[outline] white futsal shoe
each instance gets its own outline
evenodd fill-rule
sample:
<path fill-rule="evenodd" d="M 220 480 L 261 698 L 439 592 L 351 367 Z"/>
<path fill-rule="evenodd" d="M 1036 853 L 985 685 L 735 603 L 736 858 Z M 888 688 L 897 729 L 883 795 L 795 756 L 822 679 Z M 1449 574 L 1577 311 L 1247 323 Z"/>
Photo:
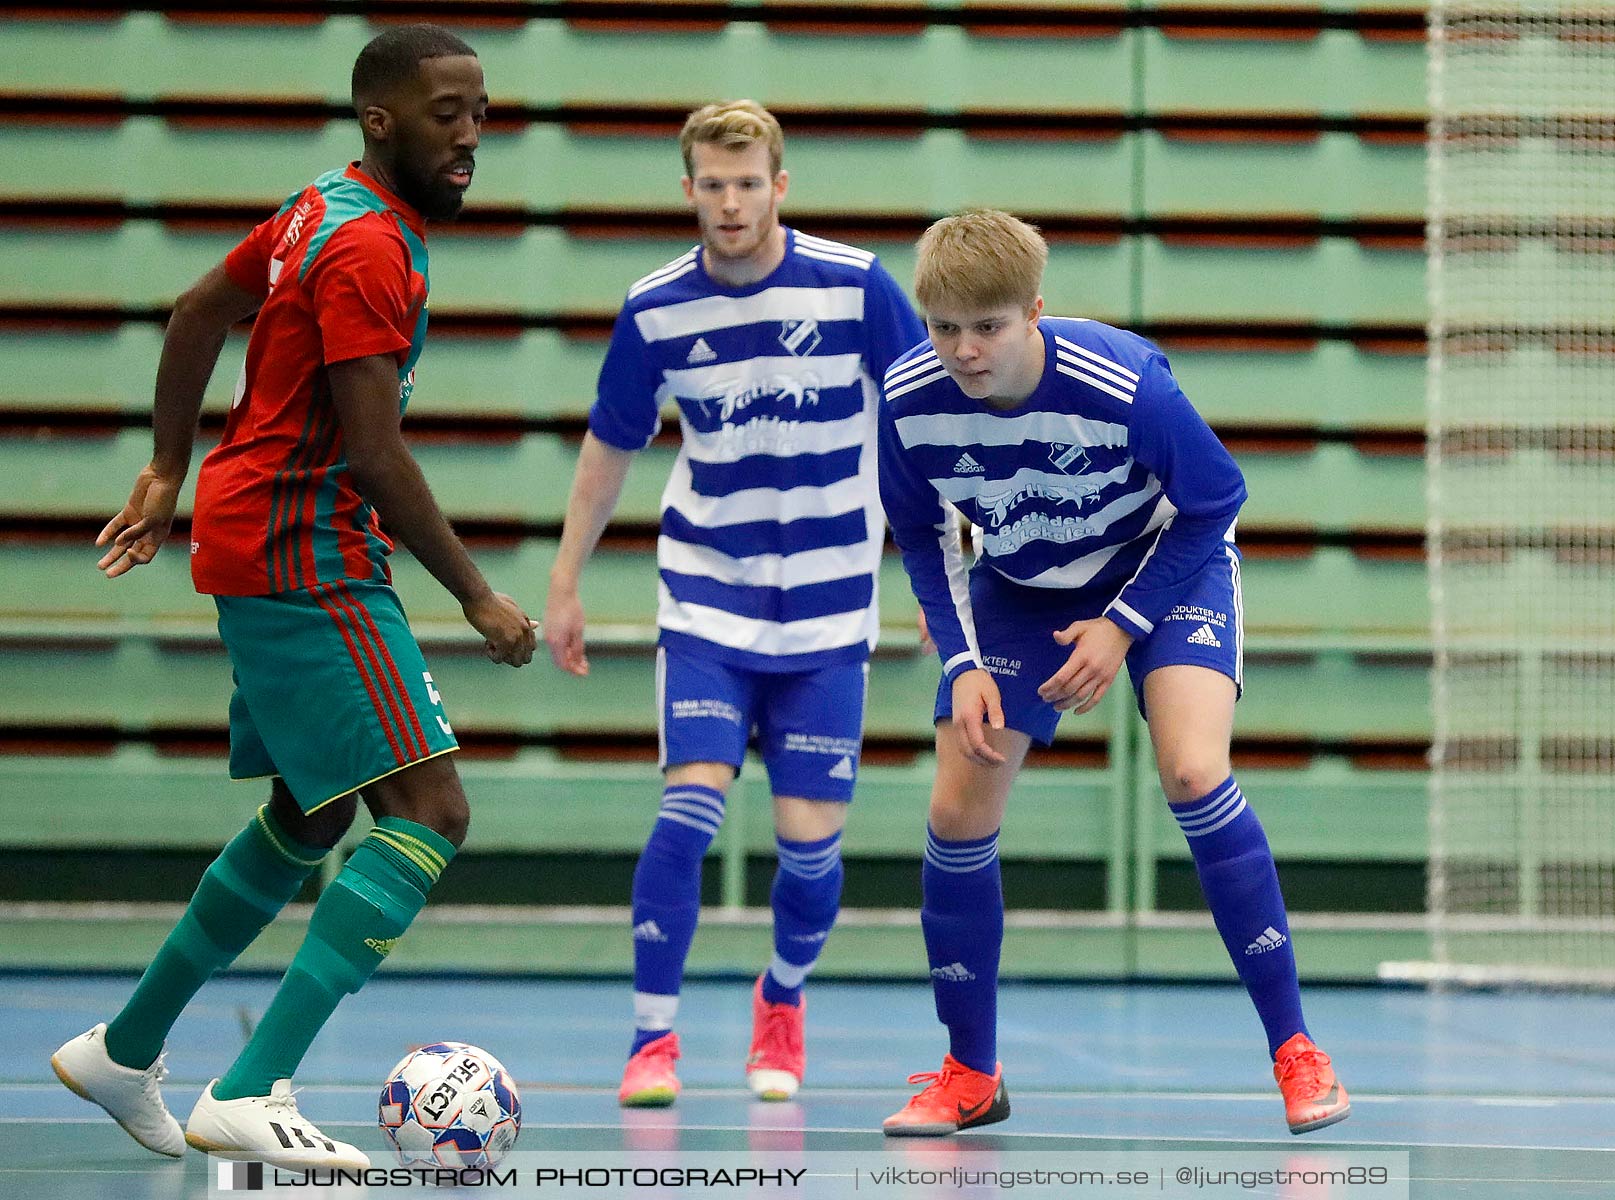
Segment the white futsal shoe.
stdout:
<path fill-rule="evenodd" d="M 329 1138 L 299 1113 L 289 1078 L 275 1081 L 268 1096 L 245 1097 L 233 1100 L 218 1100 L 213 1095 L 216 1079 L 204 1090 L 189 1118 L 183 1138 L 191 1147 L 225 1159 L 265 1162 L 273 1166 L 302 1170 L 327 1169 L 365 1170 L 371 1165 L 368 1157 L 354 1146 Z"/>
<path fill-rule="evenodd" d="M 145 1071 L 126 1067 L 112 1060 L 105 1049 L 105 1023 L 101 1023 L 61 1046 L 51 1058 L 52 1069 L 63 1084 L 77 1095 L 103 1108 L 131 1137 L 150 1150 L 174 1158 L 184 1157 L 186 1142 L 184 1134 L 162 1099 L 160 1084 L 167 1073 L 162 1053 Z"/>

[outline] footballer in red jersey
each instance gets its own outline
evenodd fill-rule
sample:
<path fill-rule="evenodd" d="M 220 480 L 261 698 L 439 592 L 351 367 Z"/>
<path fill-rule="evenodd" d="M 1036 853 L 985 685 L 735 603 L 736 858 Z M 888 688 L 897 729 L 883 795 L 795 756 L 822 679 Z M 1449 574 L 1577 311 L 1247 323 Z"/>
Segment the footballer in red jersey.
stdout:
<path fill-rule="evenodd" d="M 364 158 L 305 187 L 176 301 L 157 372 L 153 454 L 121 512 L 101 531 L 99 568 L 111 579 L 151 560 L 168 536 L 190 462 L 204 390 L 232 324 L 258 313 L 223 439 L 201 468 L 191 537 L 194 584 L 214 598 L 236 685 L 229 706 L 231 776 L 271 778 L 270 798 L 207 870 L 188 906 L 121 1012 L 61 1046 L 51 1063 L 66 1086 L 105 1109 L 144 1147 L 177 1158 L 190 1148 L 295 1169 L 366 1169 L 366 1155 L 323 1134 L 298 1111 L 290 1077 L 342 997 L 358 990 L 403 934 L 466 835 L 470 811 L 452 759 L 457 740 L 387 573 L 388 529 L 459 602 L 493 662 L 525 665 L 537 645 L 532 622 L 511 598 L 493 591 L 445 520 L 401 435 L 401 418 L 426 331 L 426 221 L 454 216 L 471 181 L 487 100 L 480 61 L 463 40 L 433 25 L 390 28 L 359 52 L 351 90 L 364 141 Z M 240 1056 L 204 1089 L 183 1130 L 162 1101 L 163 1043 L 177 1016 L 209 977 L 230 964 L 300 889 L 352 823 L 362 798 L 375 824 L 320 893 L 304 942 Z"/>

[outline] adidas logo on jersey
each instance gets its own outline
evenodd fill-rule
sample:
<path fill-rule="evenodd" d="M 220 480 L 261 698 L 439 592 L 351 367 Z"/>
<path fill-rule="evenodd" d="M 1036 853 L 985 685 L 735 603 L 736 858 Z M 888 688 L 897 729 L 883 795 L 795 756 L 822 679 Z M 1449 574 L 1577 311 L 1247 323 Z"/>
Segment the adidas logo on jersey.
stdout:
<path fill-rule="evenodd" d="M 698 338 L 688 354 L 687 359 L 687 364 L 697 364 L 713 362 L 718 356 L 705 341 L 704 338 Z"/>
<path fill-rule="evenodd" d="M 1281 947 L 1286 943 L 1287 937 L 1269 925 L 1258 938 L 1247 946 L 1244 952 L 1246 956 L 1265 954 Z"/>
<path fill-rule="evenodd" d="M 1189 644 L 1203 645 L 1220 648 L 1221 644 L 1209 624 L 1202 623 L 1200 627 L 1189 635 L 1187 639 Z"/>
<path fill-rule="evenodd" d="M 959 982 L 972 981 L 976 979 L 975 973 L 968 970 L 962 963 L 956 962 L 944 967 L 933 968 L 930 973 L 933 978 L 944 981 Z"/>
<path fill-rule="evenodd" d="M 654 919 L 647 919 L 634 927 L 632 931 L 632 939 L 649 942 L 663 943 L 668 940 Z"/>
<path fill-rule="evenodd" d="M 850 780 L 854 778 L 855 772 L 852 757 L 848 755 L 843 757 L 827 772 L 830 778 L 845 780 Z"/>
<path fill-rule="evenodd" d="M 985 469 L 967 452 L 958 459 L 953 468 L 954 474 L 963 474 L 984 473 Z"/>

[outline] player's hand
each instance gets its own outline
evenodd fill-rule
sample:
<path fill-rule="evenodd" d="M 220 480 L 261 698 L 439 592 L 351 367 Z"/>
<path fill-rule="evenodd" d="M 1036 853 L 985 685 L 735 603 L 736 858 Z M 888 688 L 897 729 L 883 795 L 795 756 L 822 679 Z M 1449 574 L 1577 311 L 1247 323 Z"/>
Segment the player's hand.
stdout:
<path fill-rule="evenodd" d="M 1002 764 L 1006 759 L 987 742 L 986 728 L 1001 730 L 1005 727 L 1000 692 L 991 674 L 981 667 L 962 672 L 952 684 L 953 723 L 961 747 L 967 758 L 981 765 L 994 766 Z"/>
<path fill-rule="evenodd" d="M 184 477 L 160 473 L 154 464 L 148 464 L 138 475 L 129 499 L 122 511 L 110 520 L 97 537 L 96 547 L 111 546 L 96 565 L 108 579 L 115 578 L 138 566 L 150 562 L 169 535 Z"/>
<path fill-rule="evenodd" d="M 583 607 L 576 591 L 552 587 L 546 603 L 543 624 L 544 635 L 552 660 L 557 667 L 576 676 L 588 676 L 589 664 L 586 656 L 584 638 L 585 620 Z"/>
<path fill-rule="evenodd" d="M 917 626 L 920 642 L 920 650 L 922 654 L 936 653 L 936 647 L 929 633 L 928 624 L 923 608 L 917 612 Z"/>
<path fill-rule="evenodd" d="M 1061 712 L 1072 710 L 1080 714 L 1093 710 L 1115 679 L 1132 642 L 1132 635 L 1108 619 L 1100 618 L 1075 622 L 1052 635 L 1058 644 L 1074 646 L 1067 662 L 1038 688 L 1039 696 Z"/>
<path fill-rule="evenodd" d="M 467 621 L 486 639 L 485 652 L 491 661 L 519 667 L 531 662 L 537 642 L 534 623 L 514 600 L 507 595 L 490 591 L 483 596 L 465 603 L 462 607 Z"/>

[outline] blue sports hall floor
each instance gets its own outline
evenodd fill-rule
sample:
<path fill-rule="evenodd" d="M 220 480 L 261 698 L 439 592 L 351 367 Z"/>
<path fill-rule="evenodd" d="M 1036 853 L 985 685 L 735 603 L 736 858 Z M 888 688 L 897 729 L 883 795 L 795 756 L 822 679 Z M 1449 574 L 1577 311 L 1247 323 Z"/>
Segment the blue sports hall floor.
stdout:
<path fill-rule="evenodd" d="M 386 1163 L 375 1121 L 377 1087 L 408 1047 L 448 1037 L 485 1046 L 516 1074 L 524 1099 L 521 1163 L 780 1161 L 806 1164 L 810 1186 L 691 1184 L 689 1177 L 612 1174 L 612 1187 L 522 1186 L 521 1195 L 1003 1196 L 1009 1170 L 1052 1163 L 1066 1169 L 1149 1165 L 1148 1186 L 1015 1187 L 1030 1195 L 1354 1197 L 1615 1197 L 1615 995 L 1316 987 L 1307 993 L 1307 1021 L 1354 1098 L 1350 1120 L 1305 1138 L 1287 1134 L 1256 1022 L 1241 991 L 1225 986 L 1005 985 L 1000 1003 L 1000 1048 L 1014 1112 L 1009 1121 L 941 1142 L 886 1141 L 878 1124 L 911 1094 L 905 1076 L 936 1067 L 946 1046 L 926 986 L 814 981 L 809 990 L 807 1084 L 793 1103 L 756 1103 L 741 1082 L 749 1030 L 749 986 L 745 981 L 688 983 L 680 1012 L 685 1092 L 674 1109 L 623 1112 L 614 1099 L 628 1036 L 629 989 L 622 983 L 382 977 L 344 1004 L 307 1057 L 297 1079 L 304 1115 Z M 216 1170 L 196 1152 L 179 1162 L 152 1155 L 55 1080 L 47 1060 L 57 1044 L 113 1013 L 133 983 L 128 977 L 22 974 L 4 976 L 0 1012 L 14 1050 L 0 1088 L 0 1198 L 153 1200 L 221 1194 Z M 272 979 L 229 977 L 209 984 L 169 1039 L 167 1099 L 182 1122 L 204 1083 L 225 1068 L 269 999 Z M 1382 1160 L 1405 1162 L 1405 1179 L 1375 1186 L 1306 1170 Z M 871 1169 L 921 1168 L 906 1187 L 875 1187 Z M 1176 1166 L 1215 1165 L 1212 1183 L 1176 1184 Z M 421 1189 L 342 1184 L 321 1193 L 338 1197 Z M 991 1168 L 991 1184 L 956 1168 Z M 470 1194 L 471 1187 L 448 1186 L 434 1194 Z M 857 1163 L 858 1172 L 815 1168 Z"/>

